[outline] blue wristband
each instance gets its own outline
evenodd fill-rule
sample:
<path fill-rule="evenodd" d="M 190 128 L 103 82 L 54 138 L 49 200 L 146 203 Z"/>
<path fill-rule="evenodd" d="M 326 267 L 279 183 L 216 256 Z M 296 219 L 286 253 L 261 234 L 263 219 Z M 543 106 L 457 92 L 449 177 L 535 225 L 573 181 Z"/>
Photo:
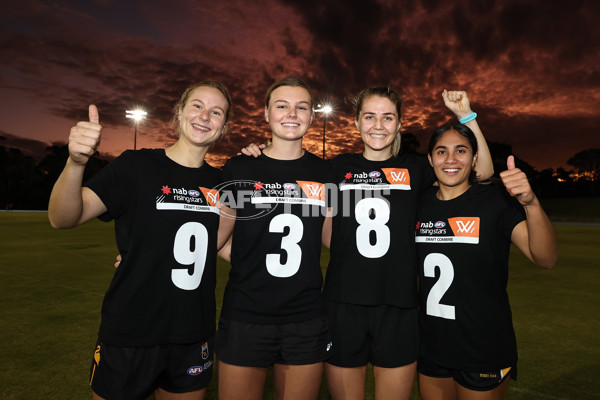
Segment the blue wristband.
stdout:
<path fill-rule="evenodd" d="M 472 113 L 464 117 L 459 119 L 459 121 L 461 124 L 465 124 L 477 118 L 477 113 L 473 112 Z"/>

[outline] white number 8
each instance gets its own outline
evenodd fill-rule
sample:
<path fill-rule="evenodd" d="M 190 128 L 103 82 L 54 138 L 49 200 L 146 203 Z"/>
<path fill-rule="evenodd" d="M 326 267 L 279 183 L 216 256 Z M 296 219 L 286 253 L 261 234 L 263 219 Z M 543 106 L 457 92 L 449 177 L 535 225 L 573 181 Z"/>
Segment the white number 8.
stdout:
<path fill-rule="evenodd" d="M 380 258 L 386 254 L 390 245 L 390 231 L 386 224 L 389 220 L 390 214 L 389 204 L 384 200 L 380 198 L 365 198 L 358 202 L 355 208 L 356 219 L 359 225 L 356 231 L 356 240 L 357 248 L 361 255 L 367 258 Z M 376 239 L 374 244 L 370 244 L 370 232 L 375 232 Z M 370 216 L 371 210 L 373 210 L 375 216 L 372 220 Z"/>

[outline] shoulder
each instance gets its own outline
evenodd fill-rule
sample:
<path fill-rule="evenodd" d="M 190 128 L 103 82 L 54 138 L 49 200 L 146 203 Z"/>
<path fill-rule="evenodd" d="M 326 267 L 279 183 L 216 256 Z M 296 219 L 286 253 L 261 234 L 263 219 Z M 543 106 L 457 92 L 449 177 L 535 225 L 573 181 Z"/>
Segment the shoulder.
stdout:
<path fill-rule="evenodd" d="M 205 161 L 205 162 L 201 168 L 203 173 L 204 173 L 212 177 L 218 178 L 220 177 L 222 172 L 221 169 L 214 167 Z"/>
<path fill-rule="evenodd" d="M 408 166 L 419 167 L 425 167 L 430 168 L 430 164 L 426 155 L 413 153 L 404 153 L 406 154 L 401 154 L 394 158 L 398 164 L 399 163 L 404 164 Z"/>
<path fill-rule="evenodd" d="M 144 149 L 132 150 L 126 150 L 118 156 L 115 160 L 130 161 L 134 161 L 138 162 L 146 160 L 157 160 L 166 157 L 164 149 L 156 149 L 142 148 Z"/>
<path fill-rule="evenodd" d="M 323 163 L 327 163 L 327 161 L 321 158 L 310 152 L 305 150 L 305 154 L 303 155 L 301 159 L 304 160 L 312 162 Z"/>
<path fill-rule="evenodd" d="M 127 171 L 131 169 L 135 166 L 145 163 L 152 159 L 156 159 L 160 156 L 158 152 L 162 149 L 140 149 L 138 150 L 126 150 L 109 163 L 108 166 L 110 168 L 124 169 Z"/>
<path fill-rule="evenodd" d="M 493 207 L 500 208 L 512 208 L 519 209 L 521 207 L 517 200 L 509 195 L 509 193 L 502 187 L 495 184 L 487 184 L 475 183 L 471 188 L 469 192 L 469 200 L 475 204 L 480 204 L 485 207 L 489 208 Z"/>
<path fill-rule="evenodd" d="M 315 166 L 319 168 L 323 168 L 324 170 L 328 170 L 331 166 L 332 164 L 328 161 L 321 158 L 310 152 L 306 151 L 305 150 L 305 154 L 298 160 L 306 165 Z"/>
<path fill-rule="evenodd" d="M 502 190 L 502 188 L 494 184 L 488 183 L 474 183 L 471 188 L 470 192 L 471 196 L 487 196 L 492 197 L 498 199 L 505 199 L 506 197 Z"/>
<path fill-rule="evenodd" d="M 232 168 L 234 167 L 246 165 L 251 163 L 256 160 L 256 158 L 252 156 L 240 155 L 232 157 L 231 158 L 227 160 L 223 168 Z"/>
<path fill-rule="evenodd" d="M 339 170 L 353 167 L 354 166 L 360 166 L 361 159 L 358 154 L 347 153 L 341 154 L 328 161 L 330 166 L 331 166 L 333 170 Z"/>
<path fill-rule="evenodd" d="M 437 198 L 437 192 L 439 188 L 435 186 L 431 186 L 424 190 L 421 195 L 419 205 L 423 206 L 424 205 L 430 205 L 439 202 Z"/>
<path fill-rule="evenodd" d="M 337 164 L 342 163 L 350 161 L 355 161 L 359 159 L 360 154 L 356 153 L 344 153 L 338 155 L 329 161 L 332 162 L 330 163 Z"/>

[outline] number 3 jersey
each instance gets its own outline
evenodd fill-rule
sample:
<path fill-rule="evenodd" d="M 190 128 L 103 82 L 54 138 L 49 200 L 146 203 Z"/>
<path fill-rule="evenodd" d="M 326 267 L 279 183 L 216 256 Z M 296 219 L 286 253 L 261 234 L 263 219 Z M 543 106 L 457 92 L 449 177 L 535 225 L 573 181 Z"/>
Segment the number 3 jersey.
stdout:
<path fill-rule="evenodd" d="M 512 231 L 516 225 L 525 219 L 522 207 L 499 188 L 488 185 L 475 184 L 457 198 L 445 202 L 436 198 L 437 189 L 428 191 L 419 207 L 416 231 L 416 241 L 420 262 L 419 278 L 421 337 L 421 354 L 441 365 L 459 370 L 474 371 L 501 369 L 513 365 L 517 360 L 516 342 L 507 292 L 508 272 L 508 262 Z"/>
<path fill-rule="evenodd" d="M 188 343 L 202 340 L 213 335 L 215 330 L 216 236 L 219 222 L 218 191 L 211 189 L 219 183 L 220 171 L 205 163 L 199 168 L 187 168 L 176 163 L 166 156 L 164 149 L 144 149 L 136 151 L 126 151 L 88 181 L 86 185 L 98 195 L 109 211 L 99 218 L 105 221 L 114 220 L 117 246 L 123 259 L 114 276 L 103 302 L 99 340 L 109 344 L 119 346 L 142 346 L 171 343 Z"/>
<path fill-rule="evenodd" d="M 294 160 L 278 160 L 262 155 L 257 158 L 242 156 L 231 158 L 224 167 L 221 199 L 224 204 L 237 212 L 232 241 L 231 262 L 232 266 L 225 291 L 221 316 L 226 319 L 259 324 L 274 324 L 303 321 L 322 315 L 321 289 L 322 285 L 322 275 L 320 261 L 322 226 L 325 210 L 325 184 L 329 173 L 328 163 L 306 151 L 301 158 Z"/>
<path fill-rule="evenodd" d="M 385 304 L 408 308 L 417 307 L 417 258 L 414 243 L 414 228 L 416 221 L 417 199 L 425 188 L 431 187 L 434 182 L 433 172 L 425 157 L 411 154 L 406 154 L 383 161 L 369 161 L 361 154 L 343 154 L 332 160 L 334 179 L 338 186 L 337 200 L 333 205 L 334 215 L 332 223 L 332 231 L 330 260 L 325 281 L 324 296 L 330 300 L 363 305 L 378 305 Z"/>

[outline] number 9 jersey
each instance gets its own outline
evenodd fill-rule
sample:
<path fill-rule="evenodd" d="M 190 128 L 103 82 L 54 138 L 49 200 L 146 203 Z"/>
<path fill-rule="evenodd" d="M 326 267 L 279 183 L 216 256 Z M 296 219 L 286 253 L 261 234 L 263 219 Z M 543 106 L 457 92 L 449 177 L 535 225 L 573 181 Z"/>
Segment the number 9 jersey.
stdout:
<path fill-rule="evenodd" d="M 115 219 L 115 231 L 118 250 L 123 257 L 103 301 L 99 341 L 116 346 L 147 346 L 170 343 L 177 344 L 197 342 L 213 336 L 215 331 L 216 237 L 219 223 L 218 192 L 213 188 L 219 183 L 220 171 L 205 163 L 199 168 L 188 168 L 178 164 L 166 156 L 164 149 L 144 149 L 135 151 L 126 151 L 84 184 L 98 195 L 108 210 L 100 219 L 106 221 Z"/>
<path fill-rule="evenodd" d="M 476 371 L 502 369 L 515 364 L 517 360 L 516 340 L 512 323 L 512 317 L 506 288 L 508 281 L 508 262 L 512 231 L 516 225 L 525 219 L 522 207 L 503 190 L 490 185 L 475 184 L 459 197 L 447 201 L 437 200 L 435 188 L 425 194 L 418 211 L 418 222 L 416 230 L 416 244 L 420 262 L 419 281 L 421 336 L 421 355 L 442 366 L 465 371 Z"/>

